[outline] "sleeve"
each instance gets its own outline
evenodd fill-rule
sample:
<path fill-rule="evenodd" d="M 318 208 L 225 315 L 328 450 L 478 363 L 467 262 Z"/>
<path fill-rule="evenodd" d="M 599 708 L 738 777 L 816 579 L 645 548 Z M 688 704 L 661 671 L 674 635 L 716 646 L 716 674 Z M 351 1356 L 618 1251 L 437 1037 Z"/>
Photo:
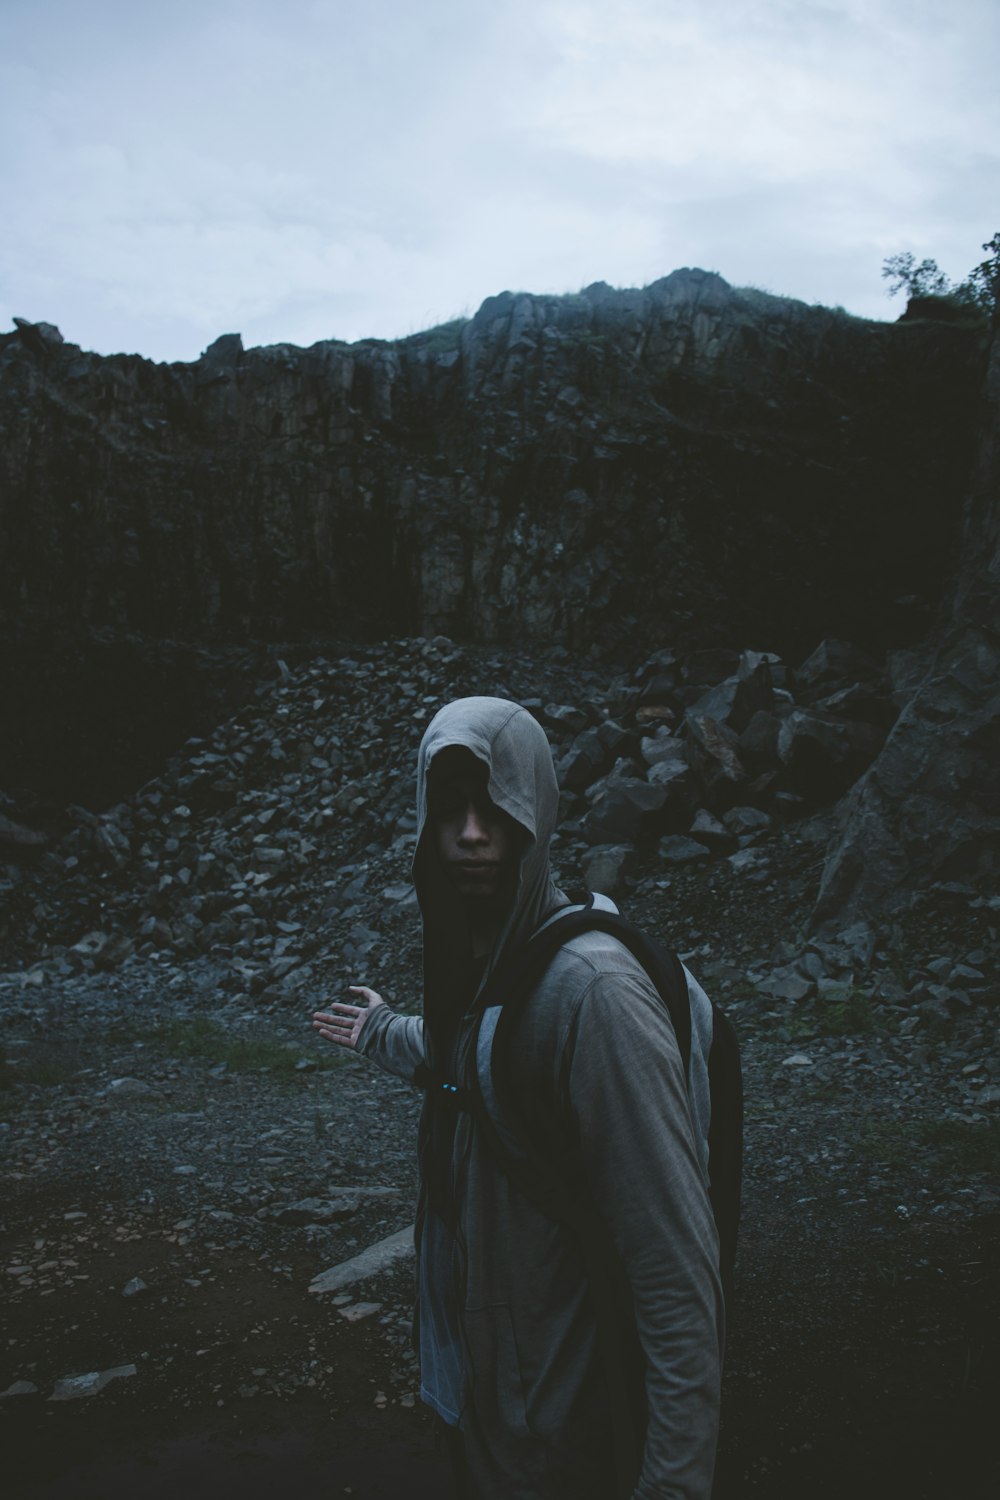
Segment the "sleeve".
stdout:
<path fill-rule="evenodd" d="M 723 1331 L 723 1305 L 718 1266 L 718 1241 L 704 1174 L 696 1151 L 680 1055 L 669 1016 L 644 973 L 597 973 L 581 1004 L 569 1075 L 570 1103 L 576 1117 L 590 1188 L 630 1280 L 639 1336 L 646 1358 L 647 1432 L 643 1463 L 633 1500 L 710 1500 L 717 1442 Z"/>
<path fill-rule="evenodd" d="M 401 1016 L 385 1004 L 370 1012 L 362 1028 L 357 1045 L 357 1051 L 376 1063 L 386 1071 L 412 1083 L 417 1069 L 424 1061 L 423 1018 L 416 1016 Z"/>

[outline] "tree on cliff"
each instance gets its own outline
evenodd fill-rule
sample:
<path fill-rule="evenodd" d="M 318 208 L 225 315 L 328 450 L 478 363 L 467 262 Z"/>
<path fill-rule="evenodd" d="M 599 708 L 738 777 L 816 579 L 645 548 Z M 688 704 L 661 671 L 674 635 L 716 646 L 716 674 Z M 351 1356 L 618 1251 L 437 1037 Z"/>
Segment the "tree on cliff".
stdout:
<path fill-rule="evenodd" d="M 976 309 L 995 320 L 1000 306 L 1000 231 L 981 247 L 988 255 L 961 283 L 952 283 L 933 259 L 927 258 L 918 263 L 912 252 L 900 252 L 885 258 L 882 268 L 882 277 L 890 281 L 888 295 L 893 296 L 904 290 L 909 300 L 944 298 L 960 305 Z"/>

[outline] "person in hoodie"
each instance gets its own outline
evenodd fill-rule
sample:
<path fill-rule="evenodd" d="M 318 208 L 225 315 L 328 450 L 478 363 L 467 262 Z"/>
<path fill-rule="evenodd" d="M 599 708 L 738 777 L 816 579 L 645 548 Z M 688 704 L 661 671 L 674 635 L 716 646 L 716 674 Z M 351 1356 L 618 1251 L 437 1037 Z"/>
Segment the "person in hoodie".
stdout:
<path fill-rule="evenodd" d="M 417 1325 L 422 1397 L 446 1425 L 459 1495 L 477 1500 L 608 1500 L 631 1491 L 635 1500 L 710 1500 L 717 1438 L 723 1322 L 717 1236 L 707 1191 L 705 1154 L 694 1129 L 677 1043 L 663 1003 L 642 967 L 615 938 L 589 931 L 560 948 L 517 1023 L 517 1114 L 541 1142 L 551 1142 L 594 1206 L 613 1248 L 640 1351 L 635 1395 L 605 1366 L 589 1267 L 577 1235 L 526 1198 L 504 1174 L 470 1113 L 447 1105 L 447 1090 L 429 1089 L 421 1123 Z M 412 869 L 424 928 L 423 1017 L 397 1014 L 366 986 L 312 1018 L 319 1033 L 413 1082 L 469 1077 L 478 995 L 505 956 L 568 901 L 550 873 L 549 850 L 560 797 L 547 737 L 530 712 L 507 700 L 474 696 L 450 703 L 435 716 L 422 739 L 417 766 L 417 840 Z M 623 1488 L 610 1411 L 627 1398 L 640 1436 L 634 1473 Z"/>

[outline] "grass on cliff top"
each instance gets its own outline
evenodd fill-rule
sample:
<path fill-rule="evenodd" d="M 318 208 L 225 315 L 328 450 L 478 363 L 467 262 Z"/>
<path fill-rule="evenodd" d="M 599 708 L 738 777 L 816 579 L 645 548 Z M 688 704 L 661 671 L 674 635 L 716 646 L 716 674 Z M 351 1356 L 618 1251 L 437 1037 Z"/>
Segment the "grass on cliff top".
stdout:
<path fill-rule="evenodd" d="M 411 335 L 403 342 L 415 345 L 425 352 L 431 354 L 447 353 L 458 349 L 462 330 L 469 320 L 467 316 L 463 315 L 435 326 L 428 330 Z"/>

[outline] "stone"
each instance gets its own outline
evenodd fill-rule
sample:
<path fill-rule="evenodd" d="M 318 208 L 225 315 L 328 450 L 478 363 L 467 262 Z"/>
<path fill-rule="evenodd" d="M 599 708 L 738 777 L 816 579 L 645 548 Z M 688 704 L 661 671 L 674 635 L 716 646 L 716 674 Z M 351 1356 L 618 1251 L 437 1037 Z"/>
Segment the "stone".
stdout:
<path fill-rule="evenodd" d="M 222 334 L 210 344 L 201 355 L 202 363 L 225 366 L 237 364 L 244 352 L 242 337 L 239 333 Z"/>
<path fill-rule="evenodd" d="M 0 1401 L 12 1398 L 38 1394 L 38 1387 L 30 1381 L 17 1380 L 0 1393 Z"/>
<path fill-rule="evenodd" d="M 352 1323 L 361 1321 L 380 1311 L 383 1305 L 381 1302 L 357 1302 L 338 1307 L 339 1316 Z"/>
<path fill-rule="evenodd" d="M 414 1251 L 413 1241 L 414 1229 L 411 1225 L 369 1247 L 358 1255 L 333 1267 L 314 1278 L 308 1289 L 310 1293 L 319 1294 L 334 1291 L 339 1292 L 345 1287 L 364 1280 L 413 1257 Z"/>
<path fill-rule="evenodd" d="M 659 858 L 664 862 L 670 864 L 686 864 L 711 858 L 710 850 L 694 839 L 680 835 L 668 835 L 660 839 L 658 847 Z"/>
<path fill-rule="evenodd" d="M 684 722 L 693 764 L 704 790 L 706 802 L 711 811 L 722 812 L 736 801 L 740 790 L 747 782 L 746 771 L 739 757 L 737 736 L 724 725 L 705 715 L 689 714 Z"/>
<path fill-rule="evenodd" d="M 580 733 L 587 727 L 588 715 L 581 709 L 573 706 L 556 704 L 547 704 L 543 711 L 544 720 L 557 728 L 575 735 Z"/>
<path fill-rule="evenodd" d="M 581 833 L 590 844 L 636 843 L 639 839 L 653 837 L 657 831 L 657 818 L 667 801 L 667 789 L 636 779 L 625 779 L 612 786 L 597 799 L 581 822 Z"/>
<path fill-rule="evenodd" d="M 147 1283 L 139 1277 L 135 1277 L 128 1281 L 122 1289 L 122 1296 L 130 1299 L 140 1295 L 149 1289 Z"/>
<path fill-rule="evenodd" d="M 781 720 L 773 713 L 762 709 L 755 712 L 739 735 L 738 747 L 741 760 L 752 774 L 772 767 L 778 758 L 778 748 Z"/>
<path fill-rule="evenodd" d="M 628 844 L 600 845 L 590 850 L 583 858 L 583 872 L 587 890 L 614 896 L 635 867 L 637 860 L 637 855 L 634 845 Z"/>
<path fill-rule="evenodd" d="M 0 847 L 4 844 L 23 849 L 41 849 L 48 846 L 49 842 L 48 836 L 41 831 L 25 827 L 0 813 Z"/>
<path fill-rule="evenodd" d="M 559 785 L 570 791 L 583 791 L 602 775 L 612 763 L 613 751 L 605 744 L 596 728 L 587 730 L 577 736 L 566 753 L 556 763 L 555 769 Z"/>
<path fill-rule="evenodd" d="M 282 1225 L 300 1226 L 310 1224 L 325 1224 L 341 1222 L 353 1216 L 366 1200 L 395 1197 L 394 1189 L 346 1189 L 326 1197 L 310 1197 L 285 1206 L 267 1210 L 267 1217 Z"/>
<path fill-rule="evenodd" d="M 96 1395 L 109 1384 L 116 1380 L 132 1378 L 138 1373 L 135 1364 L 129 1364 L 76 1376 L 69 1376 L 57 1381 L 49 1401 L 65 1401 L 86 1398 Z"/>
<path fill-rule="evenodd" d="M 756 987 L 761 993 L 776 999 L 796 1002 L 806 999 L 812 992 L 814 987 L 812 979 L 789 969 L 775 971 L 756 982 Z"/>
<path fill-rule="evenodd" d="M 856 781 L 878 753 L 884 740 L 884 733 L 874 725 L 844 721 L 816 710 L 797 709 L 784 719 L 779 732 L 778 752 L 792 788 L 813 801 L 821 803 L 833 801 Z"/>
<path fill-rule="evenodd" d="M 687 765 L 687 751 L 684 741 L 671 733 L 668 726 L 660 726 L 654 735 L 641 737 L 640 748 L 642 758 L 647 767 L 651 768 L 662 762 L 674 762 Z"/>
<path fill-rule="evenodd" d="M 726 829 L 737 838 L 749 837 L 757 837 L 769 831 L 773 821 L 767 813 L 756 807 L 737 806 L 728 810 L 723 816 L 722 820 Z"/>
<path fill-rule="evenodd" d="M 847 642 L 834 638 L 828 638 L 821 642 L 804 662 L 796 669 L 795 678 L 800 698 L 804 702 L 811 702 L 838 687 L 877 675 L 877 666 L 866 654 Z"/>
<path fill-rule="evenodd" d="M 732 852 L 737 847 L 737 840 L 732 832 L 706 809 L 701 808 L 696 813 L 687 831 L 690 838 L 695 839 L 714 853 L 725 854 Z"/>
<path fill-rule="evenodd" d="M 126 1076 L 110 1080 L 108 1088 L 108 1095 L 118 1099 L 125 1099 L 131 1097 L 159 1097 L 159 1091 L 144 1081 L 131 1076 Z"/>

